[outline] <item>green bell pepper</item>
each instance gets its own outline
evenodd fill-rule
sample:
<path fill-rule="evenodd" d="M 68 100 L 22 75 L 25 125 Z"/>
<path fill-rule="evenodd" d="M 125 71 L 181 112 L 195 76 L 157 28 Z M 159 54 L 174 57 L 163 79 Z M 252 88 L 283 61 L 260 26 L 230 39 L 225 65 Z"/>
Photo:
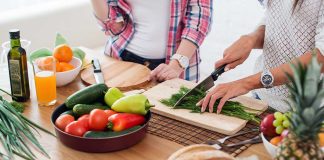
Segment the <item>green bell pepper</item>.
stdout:
<path fill-rule="evenodd" d="M 142 115 L 146 115 L 148 111 L 153 105 L 150 104 L 146 96 L 145 96 L 141 94 L 133 94 L 135 95 L 131 95 L 123 97 L 119 99 L 114 103 L 113 104 L 111 108 L 112 109 L 117 112 L 130 113 L 138 114 Z"/>

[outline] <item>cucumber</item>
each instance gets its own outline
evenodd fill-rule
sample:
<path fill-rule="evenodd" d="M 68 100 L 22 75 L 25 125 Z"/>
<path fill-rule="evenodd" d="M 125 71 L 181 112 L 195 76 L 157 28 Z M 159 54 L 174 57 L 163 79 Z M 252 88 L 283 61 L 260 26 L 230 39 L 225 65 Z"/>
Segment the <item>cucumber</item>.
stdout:
<path fill-rule="evenodd" d="M 83 114 L 88 114 L 94 109 L 100 109 L 105 110 L 110 108 L 107 106 L 100 105 L 84 104 L 78 104 L 74 106 L 73 109 L 73 113 L 78 116 L 85 115 Z"/>
<path fill-rule="evenodd" d="M 100 102 L 95 102 L 91 104 L 94 104 L 92 105 L 103 106 L 104 104 Z"/>
<path fill-rule="evenodd" d="M 121 131 L 117 132 L 109 131 L 87 131 L 83 136 L 83 137 L 92 138 L 106 138 L 119 136 L 127 134 L 135 131 L 141 128 L 142 126 L 137 125 L 139 126 L 135 126 L 131 128 Z"/>
<path fill-rule="evenodd" d="M 68 106 L 66 107 L 71 109 L 77 104 L 90 104 L 100 99 L 103 99 L 106 91 L 108 90 L 108 87 L 104 84 L 94 84 L 78 91 L 71 95 L 65 100 L 65 105 Z"/>
<path fill-rule="evenodd" d="M 67 110 L 69 111 L 66 111 L 60 114 L 61 115 L 70 114 L 68 115 L 75 116 L 72 110 Z"/>

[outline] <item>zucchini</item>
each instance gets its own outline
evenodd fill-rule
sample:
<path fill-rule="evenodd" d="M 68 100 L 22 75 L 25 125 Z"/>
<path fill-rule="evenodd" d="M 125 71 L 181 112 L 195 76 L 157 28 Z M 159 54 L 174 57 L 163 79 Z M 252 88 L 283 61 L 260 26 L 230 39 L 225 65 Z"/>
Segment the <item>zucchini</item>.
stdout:
<path fill-rule="evenodd" d="M 83 137 L 90 138 L 108 138 L 112 137 L 121 136 L 135 131 L 141 128 L 143 126 L 138 126 L 140 125 L 136 126 L 135 126 L 131 128 L 121 131 L 117 132 L 111 131 L 87 131 L 83 136 Z"/>
<path fill-rule="evenodd" d="M 104 98 L 105 93 L 108 89 L 108 87 L 104 84 L 94 84 L 78 91 L 71 95 L 65 100 L 65 105 L 68 106 L 66 107 L 71 109 L 77 104 L 90 104 L 94 102 Z"/>
<path fill-rule="evenodd" d="M 86 104 L 78 104 L 74 106 L 73 109 L 73 113 L 78 116 L 85 115 L 83 114 L 88 114 L 94 109 L 100 109 L 105 110 L 110 108 L 107 106 L 100 105 Z"/>
<path fill-rule="evenodd" d="M 61 115 L 70 114 L 68 115 L 75 116 L 72 110 L 68 110 L 60 114 Z"/>

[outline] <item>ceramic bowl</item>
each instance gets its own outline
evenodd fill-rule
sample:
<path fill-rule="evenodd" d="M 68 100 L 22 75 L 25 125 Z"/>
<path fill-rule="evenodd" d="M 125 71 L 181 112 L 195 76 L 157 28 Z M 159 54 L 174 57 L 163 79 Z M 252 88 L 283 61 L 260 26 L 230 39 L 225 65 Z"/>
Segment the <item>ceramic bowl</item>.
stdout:
<path fill-rule="evenodd" d="M 81 70 L 82 62 L 79 58 L 73 57 L 71 61 L 69 63 L 75 67 L 74 69 L 68 71 L 62 72 L 57 72 L 56 75 L 56 86 L 59 87 L 64 86 L 70 83 L 76 78 L 80 71 Z"/>
<path fill-rule="evenodd" d="M 141 128 L 132 132 L 119 136 L 112 137 L 106 138 L 87 138 L 75 136 L 62 131 L 53 124 L 55 124 L 55 120 L 64 112 L 68 110 L 64 103 L 56 108 L 52 114 L 51 119 L 53 126 L 54 126 L 57 137 L 58 141 L 59 140 L 65 145 L 73 149 L 85 152 L 96 153 L 102 153 L 116 151 L 128 148 L 136 144 L 142 140 L 145 136 L 147 131 L 148 125 L 148 123 L 151 117 L 151 113 L 150 111 L 146 114 L 145 118 L 146 120 L 145 124 L 143 124 Z"/>
<path fill-rule="evenodd" d="M 278 147 L 270 143 L 263 134 L 262 132 L 261 135 L 264 146 L 269 154 L 270 154 L 273 159 L 276 155 L 276 151 Z M 324 147 L 321 148 L 324 153 Z"/>

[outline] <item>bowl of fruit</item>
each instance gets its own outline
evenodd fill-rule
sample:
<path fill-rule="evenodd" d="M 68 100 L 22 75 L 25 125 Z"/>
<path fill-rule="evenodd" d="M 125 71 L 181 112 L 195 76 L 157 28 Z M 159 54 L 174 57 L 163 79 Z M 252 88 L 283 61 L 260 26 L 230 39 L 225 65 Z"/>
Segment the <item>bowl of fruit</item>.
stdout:
<path fill-rule="evenodd" d="M 265 117 L 262 121 L 260 126 L 261 134 L 262 139 L 264 146 L 269 154 L 270 154 L 273 159 L 276 155 L 278 150 L 278 147 L 284 140 L 289 134 L 289 128 L 290 124 L 289 120 L 290 114 L 288 111 L 287 113 L 275 112 L 274 114 L 270 114 Z M 324 150 L 324 133 L 319 133 L 318 136 L 320 146 L 323 152 Z"/>
<path fill-rule="evenodd" d="M 80 151 L 96 153 L 110 152 L 128 148 L 138 143 L 145 137 L 151 115 L 149 108 L 152 107 L 147 98 L 141 94 L 125 95 L 116 88 L 109 88 L 109 90 L 105 84 L 94 84 L 74 93 L 65 100 L 65 103 L 58 107 L 53 113 L 51 119 L 54 126 L 57 137 L 63 144 L 69 147 Z"/>
<path fill-rule="evenodd" d="M 66 85 L 70 83 L 76 78 L 80 71 L 81 70 L 82 62 L 79 58 L 73 56 L 73 54 L 72 50 L 68 45 L 64 44 L 63 44 L 56 47 L 55 48 L 53 52 L 53 55 L 56 59 L 56 86 L 58 86 L 58 87 Z"/>
<path fill-rule="evenodd" d="M 85 52 L 81 49 L 77 47 L 71 47 L 66 40 L 62 35 L 58 33 L 56 37 L 55 45 L 53 50 L 46 48 L 41 48 L 32 52 L 29 56 L 28 58 L 30 62 L 34 63 L 37 59 L 42 59 L 38 61 L 41 63 L 49 64 L 50 63 L 48 62 L 55 63 L 56 69 L 56 86 L 58 87 L 66 85 L 73 81 L 76 78 L 80 71 L 83 65 L 83 62 L 85 58 Z M 51 56 L 55 58 L 55 62 L 52 62 L 48 59 L 44 58 L 44 57 L 48 57 Z"/>

